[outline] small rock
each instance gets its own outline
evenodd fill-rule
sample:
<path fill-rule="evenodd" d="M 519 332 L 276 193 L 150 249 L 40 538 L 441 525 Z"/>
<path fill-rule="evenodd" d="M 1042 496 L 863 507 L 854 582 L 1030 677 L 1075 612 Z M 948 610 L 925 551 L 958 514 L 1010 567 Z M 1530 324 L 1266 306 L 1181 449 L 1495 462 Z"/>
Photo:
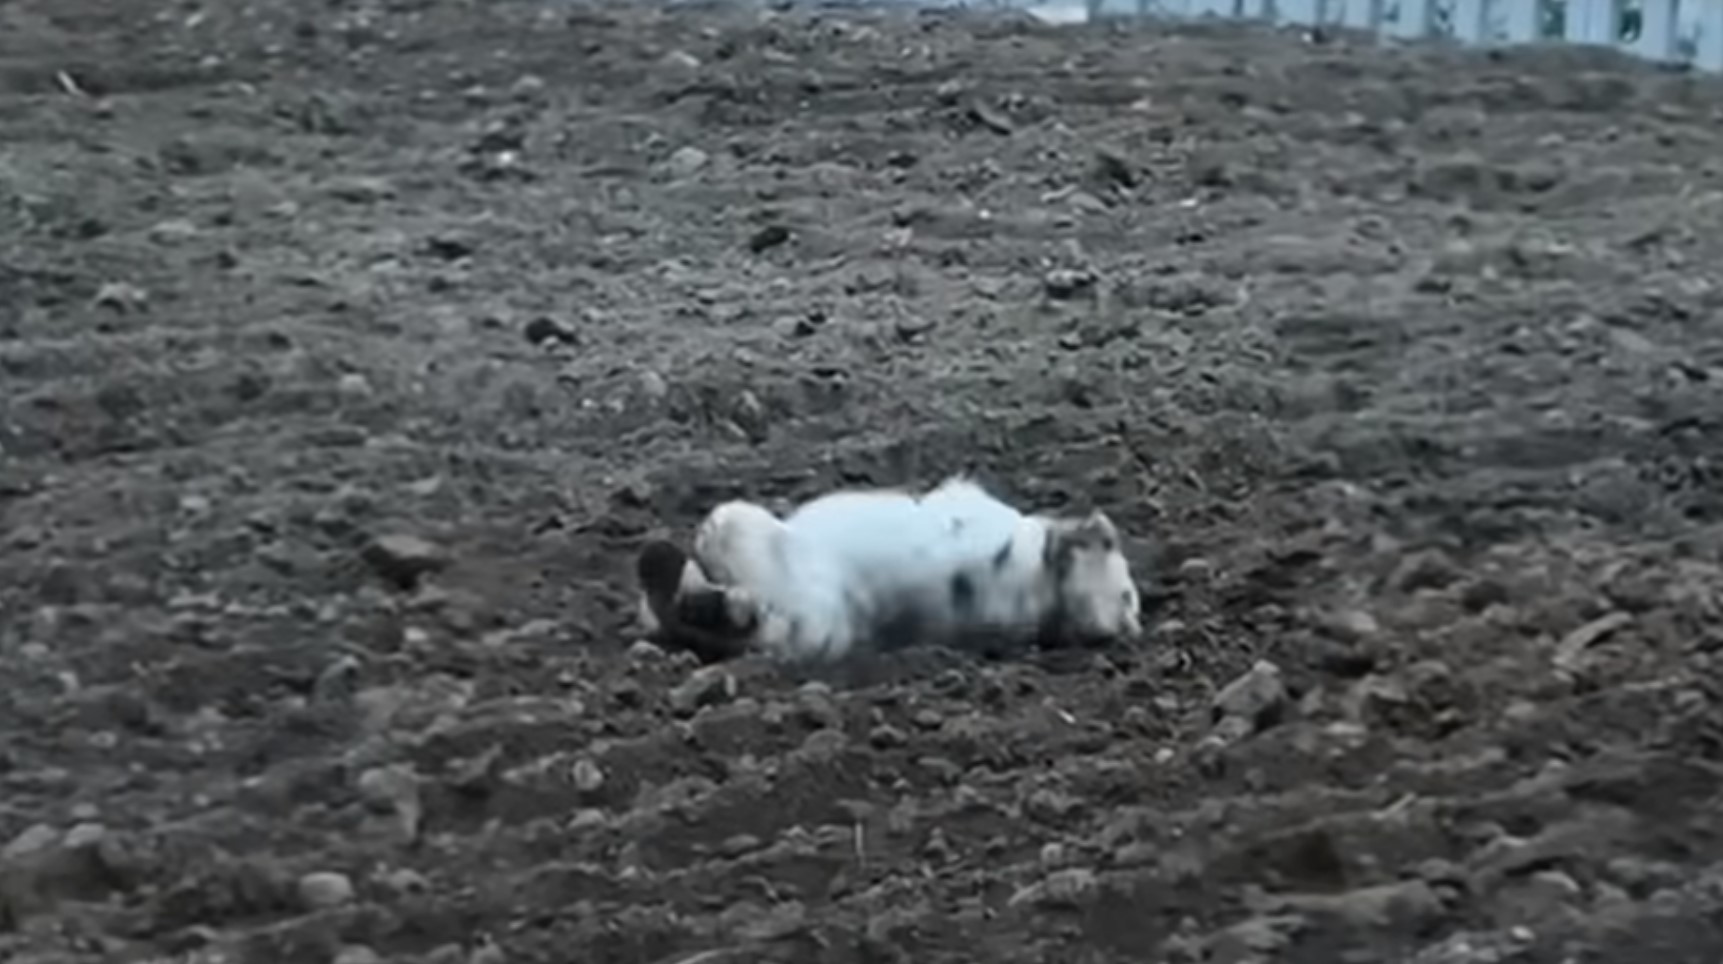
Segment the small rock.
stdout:
<path fill-rule="evenodd" d="M 176 246 L 190 241 L 200 233 L 198 227 L 190 220 L 181 218 L 166 220 L 158 223 L 149 229 L 149 237 L 153 242 L 164 245 Z"/>
<path fill-rule="evenodd" d="M 708 666 L 695 670 L 686 681 L 670 691 L 669 700 L 672 710 L 680 715 L 691 715 L 701 707 L 715 705 L 734 698 L 738 690 L 738 685 L 734 676 L 720 666 Z"/>
<path fill-rule="evenodd" d="M 350 399 L 358 399 L 369 398 L 374 394 L 374 390 L 369 380 L 362 374 L 355 372 L 344 373 L 338 380 L 336 388 L 338 393 Z"/>
<path fill-rule="evenodd" d="M 1361 610 L 1346 610 L 1331 615 L 1323 621 L 1323 628 L 1338 640 L 1347 643 L 1360 643 L 1370 641 L 1380 633 L 1380 625 L 1371 613 Z"/>
<path fill-rule="evenodd" d="M 877 749 L 888 749 L 906 746 L 909 738 L 900 730 L 887 724 L 882 724 L 873 728 L 869 734 L 869 743 Z"/>
<path fill-rule="evenodd" d="M 737 399 L 733 418 L 748 434 L 750 438 L 758 440 L 765 436 L 768 426 L 768 416 L 765 406 L 752 390 L 744 390 Z"/>
<path fill-rule="evenodd" d="M 1225 686 L 1214 698 L 1213 714 L 1217 722 L 1229 718 L 1235 718 L 1251 723 L 1253 731 L 1271 724 L 1275 716 L 1282 710 L 1287 699 L 1287 694 L 1278 666 L 1268 660 L 1259 660 L 1245 673 Z"/>
<path fill-rule="evenodd" d="M 500 946 L 487 936 L 481 936 L 467 958 L 467 964 L 503 964 L 506 960 L 506 955 Z"/>
<path fill-rule="evenodd" d="M 917 727 L 926 730 L 938 730 L 943 724 L 943 717 L 937 712 L 931 709 L 923 709 L 916 712 L 913 717 L 913 721 Z"/>
<path fill-rule="evenodd" d="M 403 589 L 412 588 L 423 575 L 443 569 L 451 562 L 445 551 L 434 543 L 416 536 L 404 534 L 391 534 L 375 538 L 362 551 L 362 557 L 381 576 Z"/>
<path fill-rule="evenodd" d="M 370 204 L 394 198 L 397 194 L 396 188 L 387 178 L 364 176 L 351 176 L 332 180 L 326 187 L 326 193 L 333 199 L 348 203 L 361 204 Z"/>
<path fill-rule="evenodd" d="M 368 946 L 360 945 L 348 945 L 343 947 L 335 954 L 332 964 L 381 964 L 383 958 L 375 951 Z"/>
<path fill-rule="evenodd" d="M 755 231 L 748 239 L 747 246 L 750 251 L 755 254 L 760 254 L 772 248 L 780 246 L 788 242 L 791 237 L 791 232 L 786 226 L 779 224 L 769 224 Z"/>
<path fill-rule="evenodd" d="M 1568 633 L 1557 646 L 1553 661 L 1557 668 L 1570 670 L 1576 668 L 1583 660 L 1584 653 L 1592 646 L 1632 623 L 1632 617 L 1625 612 L 1615 611 L 1591 621 Z"/>
<path fill-rule="evenodd" d="M 674 177 L 680 179 L 691 177 L 707 166 L 710 161 L 710 155 L 701 149 L 690 146 L 685 146 L 672 153 L 665 163 L 666 170 Z"/>
<path fill-rule="evenodd" d="M 719 846 L 719 852 L 722 856 L 733 859 L 760 848 L 763 844 L 759 837 L 749 834 L 738 834 L 725 839 Z"/>
<path fill-rule="evenodd" d="M 430 889 L 430 883 L 420 872 L 407 868 L 400 868 L 383 875 L 379 880 L 380 885 L 398 896 L 407 896 L 427 893 Z"/>
<path fill-rule="evenodd" d="M 511 85 L 510 92 L 512 96 L 518 99 L 531 99 L 543 93 L 546 89 L 547 85 L 543 78 L 536 75 L 528 74 L 519 78 Z"/>
<path fill-rule="evenodd" d="M 1213 580 L 1215 571 L 1214 565 L 1210 560 L 1200 557 L 1192 557 L 1183 560 L 1176 569 L 1180 581 L 1198 585 L 1209 583 Z"/>
<path fill-rule="evenodd" d="M 395 814 L 400 817 L 409 838 L 416 837 L 422 809 L 419 782 L 410 765 L 403 764 L 371 769 L 362 774 L 357 782 L 357 789 L 365 805 L 374 812 L 381 814 Z"/>
<path fill-rule="evenodd" d="M 97 845 L 107 836 L 106 828 L 99 823 L 91 822 L 84 822 L 73 826 L 65 835 L 62 841 L 62 846 L 69 850 L 76 850 Z"/>
<path fill-rule="evenodd" d="M 541 345 L 547 342 L 557 342 L 562 344 L 573 345 L 578 342 L 576 332 L 552 318 L 540 316 L 524 325 L 523 334 L 527 341 L 535 345 Z"/>
<path fill-rule="evenodd" d="M 427 238 L 424 247 L 427 254 L 444 261 L 455 261 L 472 256 L 476 252 L 478 244 L 472 237 L 461 233 L 440 232 Z"/>
<path fill-rule="evenodd" d="M 345 654 L 323 670 L 314 681 L 312 689 L 312 701 L 324 703 L 339 703 L 349 701 L 358 690 L 362 668 L 356 658 Z"/>
<path fill-rule="evenodd" d="M 581 759 L 573 765 L 571 774 L 572 780 L 577 790 L 583 793 L 593 793 L 604 785 L 606 778 L 602 769 L 591 760 Z"/>
<path fill-rule="evenodd" d="M 303 876 L 298 883 L 298 895 L 309 910 L 321 910 L 335 907 L 354 901 L 356 894 L 352 882 L 346 875 L 334 872 L 316 872 Z"/>
<path fill-rule="evenodd" d="M 26 828 L 0 850 L 0 860 L 11 861 L 43 850 L 57 843 L 61 838 L 60 833 L 53 827 L 47 824 L 39 823 Z"/>
<path fill-rule="evenodd" d="M 701 65 L 701 61 L 685 51 L 677 49 L 668 53 L 659 61 L 663 66 L 675 70 L 690 71 L 698 69 Z"/>
<path fill-rule="evenodd" d="M 638 377 L 638 383 L 641 393 L 649 400 L 653 402 L 661 402 L 668 398 L 670 393 L 668 384 L 662 375 L 649 369 L 641 371 Z"/>
<path fill-rule="evenodd" d="M 1121 153 L 1111 148 L 1104 147 L 1096 150 L 1094 157 L 1094 170 L 1097 180 L 1127 188 L 1135 187 L 1139 176 L 1136 167 Z"/>
<path fill-rule="evenodd" d="M 123 282 L 108 282 L 101 286 L 92 300 L 93 305 L 123 313 L 130 313 L 141 310 L 147 305 L 149 298 L 148 292 L 138 286 Z"/>
<path fill-rule="evenodd" d="M 1043 278 L 1043 288 L 1047 296 L 1055 300 L 1068 300 L 1079 296 L 1093 289 L 1098 280 L 1097 276 L 1091 271 L 1083 269 L 1060 268 L 1050 272 Z"/>
<path fill-rule="evenodd" d="M 776 319 L 772 324 L 773 329 L 777 334 L 786 339 L 809 337 L 817 331 L 818 327 L 813 320 L 805 315 L 786 316 Z"/>
<path fill-rule="evenodd" d="M 906 344 L 914 344 L 936 328 L 937 324 L 935 320 L 930 318 L 910 316 L 898 318 L 893 325 L 893 331 L 898 340 Z"/>
<path fill-rule="evenodd" d="M 1040 881 L 1014 894 L 1009 902 L 1013 906 L 1027 903 L 1033 905 L 1051 908 L 1078 909 L 1093 899 L 1099 888 L 1098 878 L 1093 871 L 1083 868 L 1067 868 L 1050 873 Z"/>

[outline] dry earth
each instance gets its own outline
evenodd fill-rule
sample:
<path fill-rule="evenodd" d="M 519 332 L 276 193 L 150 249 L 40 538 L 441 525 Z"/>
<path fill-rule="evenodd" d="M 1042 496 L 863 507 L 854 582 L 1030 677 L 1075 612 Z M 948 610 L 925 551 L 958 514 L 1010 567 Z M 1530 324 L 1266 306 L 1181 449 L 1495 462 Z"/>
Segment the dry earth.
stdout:
<path fill-rule="evenodd" d="M 1723 82 L 1574 51 L 1467 53 L 1234 28 L 1054 28 L 1010 16 L 410 0 L 352 3 L 0 0 L 0 958 L 10 961 L 555 962 L 1717 962 L 1723 954 L 1723 529 Z M 634 642 L 630 551 L 730 494 L 792 500 L 841 482 L 920 484 L 966 466 L 1026 504 L 1101 504 L 1132 530 L 1156 591 L 1153 638 L 1109 653 L 986 663 L 933 652 L 799 676 L 746 662 L 704 669 Z"/>

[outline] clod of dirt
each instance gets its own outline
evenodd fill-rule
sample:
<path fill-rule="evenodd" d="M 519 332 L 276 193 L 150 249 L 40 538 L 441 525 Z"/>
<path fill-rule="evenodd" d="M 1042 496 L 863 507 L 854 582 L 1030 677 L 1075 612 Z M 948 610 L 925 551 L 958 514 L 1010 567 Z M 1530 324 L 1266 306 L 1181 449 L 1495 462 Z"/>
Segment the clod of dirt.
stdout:
<path fill-rule="evenodd" d="M 1139 178 L 1138 171 L 1122 153 L 1109 148 L 1100 148 L 1095 153 L 1095 175 L 1101 182 L 1127 188 L 1135 187 Z"/>
<path fill-rule="evenodd" d="M 1575 669 L 1583 660 L 1584 655 L 1590 647 L 1630 624 L 1633 618 L 1625 612 L 1615 611 L 1584 624 L 1567 634 L 1557 646 L 1553 661 L 1557 668 L 1567 670 Z"/>
<path fill-rule="evenodd" d="M 791 237 L 791 232 L 786 226 L 779 224 L 769 224 L 755 231 L 749 238 L 747 244 L 749 251 L 755 254 L 760 254 L 772 248 L 780 246 L 788 242 Z"/>
<path fill-rule="evenodd" d="M 142 310 L 148 304 L 149 298 L 148 292 L 138 286 L 123 282 L 109 282 L 103 284 L 98 290 L 92 301 L 94 305 L 127 314 Z"/>
<path fill-rule="evenodd" d="M 665 169 L 673 178 L 682 179 L 691 177 L 710 163 L 710 155 L 701 149 L 690 146 L 685 146 L 672 153 L 665 163 Z"/>
<path fill-rule="evenodd" d="M 322 671 L 313 683 L 312 692 L 313 701 L 328 703 L 349 701 L 358 691 L 360 679 L 361 667 L 357 659 L 351 656 L 342 656 Z"/>
<path fill-rule="evenodd" d="M 606 777 L 603 770 L 595 763 L 586 759 L 581 759 L 574 764 L 571 771 L 572 781 L 578 791 L 584 794 L 590 794 L 595 792 L 603 786 L 606 781 Z"/>
<path fill-rule="evenodd" d="M 709 666 L 697 669 L 691 673 L 688 679 L 669 692 L 669 703 L 675 713 L 685 716 L 691 715 L 702 707 L 716 705 L 734 698 L 738 691 L 738 683 L 733 675 L 720 666 Z"/>
<path fill-rule="evenodd" d="M 1447 912 L 1442 899 L 1428 883 L 1418 878 L 1333 894 L 1276 895 L 1267 899 L 1264 910 L 1297 912 L 1317 918 L 1328 918 L 1356 930 L 1382 930 L 1393 929 L 1403 932 L 1419 932 L 1441 921 Z"/>
<path fill-rule="evenodd" d="M 356 896 L 354 885 L 346 875 L 334 872 L 315 872 L 303 876 L 298 882 L 297 891 L 302 902 L 308 909 L 317 910 L 332 908 L 351 902 Z"/>
<path fill-rule="evenodd" d="M 577 343 L 577 336 L 575 332 L 552 318 L 540 316 L 527 323 L 523 329 L 523 335 L 530 344 L 539 345 L 552 341 L 572 345 Z"/>
<path fill-rule="evenodd" d="M 1225 686 L 1214 698 L 1212 714 L 1216 724 L 1208 739 L 1222 746 L 1230 745 L 1272 725 L 1284 710 L 1288 697 L 1279 667 L 1267 660 L 1258 660 L 1251 669 Z"/>
<path fill-rule="evenodd" d="M 100 824 L 85 823 L 75 826 L 63 834 L 47 824 L 36 824 L 26 829 L 0 850 L 0 921 L 16 920 L 52 909 L 61 900 L 98 900 L 112 889 L 112 873 L 106 862 L 102 845 L 108 833 Z"/>
<path fill-rule="evenodd" d="M 398 192 L 393 183 L 383 177 L 363 176 L 349 176 L 331 180 L 324 188 L 329 197 L 345 203 L 367 205 L 377 203 L 394 198 Z"/>
<path fill-rule="evenodd" d="M 873 728 L 869 734 L 869 743 L 877 749 L 891 749 L 905 746 L 909 741 L 903 731 L 888 724 L 882 724 Z"/>
<path fill-rule="evenodd" d="M 1048 272 L 1043 279 L 1043 289 L 1048 297 L 1055 300 L 1071 300 L 1092 291 L 1098 280 L 1097 274 L 1087 269 L 1061 268 Z"/>
<path fill-rule="evenodd" d="M 1299 914 L 1256 916 L 1212 934 L 1202 940 L 1201 960 L 1237 964 L 1264 964 L 1277 959 L 1277 954 L 1292 944 L 1298 935 L 1308 927 L 1308 919 Z"/>
<path fill-rule="evenodd" d="M 333 964 L 382 964 L 383 958 L 373 949 L 364 945 L 348 945 L 341 948 L 335 955 L 333 959 Z"/>
<path fill-rule="evenodd" d="M 472 256 L 478 249 L 478 242 L 468 235 L 452 232 L 441 232 L 428 237 L 425 242 L 425 252 L 431 256 L 444 261 L 455 261 Z"/>
<path fill-rule="evenodd" d="M 165 220 L 156 224 L 149 229 L 149 237 L 153 242 L 166 246 L 178 246 L 188 243 L 200 235 L 200 229 L 189 219 L 177 218 Z"/>
<path fill-rule="evenodd" d="M 1067 868 L 1049 873 L 1045 878 L 1018 891 L 1011 897 L 1009 903 L 1013 906 L 1026 904 L 1048 908 L 1077 909 L 1092 901 L 1099 892 L 1099 882 L 1096 874 L 1087 868 Z"/>
<path fill-rule="evenodd" d="M 405 534 L 391 534 L 376 537 L 362 549 L 362 558 L 381 576 L 399 588 L 410 589 L 416 586 L 422 576 L 444 569 L 451 560 L 443 548 L 423 538 Z"/>
<path fill-rule="evenodd" d="M 665 54 L 659 61 L 660 66 L 673 70 L 688 72 L 698 70 L 701 66 L 701 61 L 693 55 L 678 49 Z"/>
<path fill-rule="evenodd" d="M 397 820 L 402 838 L 409 841 L 417 838 L 423 815 L 419 781 L 409 764 L 372 768 L 362 774 L 357 782 L 357 790 L 368 809 L 380 815 L 392 816 Z"/>
<path fill-rule="evenodd" d="M 996 134 L 1003 135 L 1009 135 L 1015 131 L 1016 125 L 1003 113 L 985 104 L 979 103 L 972 103 L 969 107 L 968 112 L 971 118 L 984 127 Z"/>

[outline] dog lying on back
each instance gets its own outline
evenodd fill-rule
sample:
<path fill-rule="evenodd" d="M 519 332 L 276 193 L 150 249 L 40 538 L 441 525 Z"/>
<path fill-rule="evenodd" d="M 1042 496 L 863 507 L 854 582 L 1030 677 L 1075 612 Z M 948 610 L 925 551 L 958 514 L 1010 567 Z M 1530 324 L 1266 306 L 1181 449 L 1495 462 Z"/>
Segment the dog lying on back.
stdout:
<path fill-rule="evenodd" d="M 1140 633 L 1140 595 L 1113 522 L 1099 510 L 1081 518 L 1022 514 L 964 477 L 954 477 L 921 496 L 897 490 L 839 491 L 806 503 L 782 520 L 755 503 L 738 500 L 719 505 L 698 525 L 691 559 L 669 542 L 653 541 L 638 557 L 642 622 L 664 643 L 716 661 L 752 651 L 787 660 L 837 659 L 861 648 L 890 649 L 921 645 L 1003 648 L 1028 644 L 1085 645 L 1134 637 Z"/>

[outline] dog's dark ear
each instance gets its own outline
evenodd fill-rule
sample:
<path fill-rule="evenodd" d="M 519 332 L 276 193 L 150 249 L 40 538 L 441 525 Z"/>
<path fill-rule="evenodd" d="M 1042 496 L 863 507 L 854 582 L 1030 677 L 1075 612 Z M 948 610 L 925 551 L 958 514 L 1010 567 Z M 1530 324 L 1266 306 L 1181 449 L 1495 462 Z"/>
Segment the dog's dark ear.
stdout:
<path fill-rule="evenodd" d="M 1047 538 L 1044 553 L 1045 564 L 1054 574 L 1062 575 L 1068 571 L 1076 554 L 1080 551 L 1098 550 L 1104 552 L 1114 551 L 1119 545 L 1118 529 L 1104 512 L 1096 510 L 1083 518 L 1046 519 Z"/>
<path fill-rule="evenodd" d="M 674 599 L 680 587 L 688 558 L 680 548 L 665 540 L 652 540 L 643 547 L 637 559 L 636 574 L 641 588 L 656 609 Z"/>
<path fill-rule="evenodd" d="M 1098 548 L 1104 551 L 1111 551 L 1117 547 L 1119 541 L 1117 528 L 1110 518 L 1104 511 L 1097 509 L 1084 518 L 1078 527 L 1081 541 L 1086 548 Z"/>

